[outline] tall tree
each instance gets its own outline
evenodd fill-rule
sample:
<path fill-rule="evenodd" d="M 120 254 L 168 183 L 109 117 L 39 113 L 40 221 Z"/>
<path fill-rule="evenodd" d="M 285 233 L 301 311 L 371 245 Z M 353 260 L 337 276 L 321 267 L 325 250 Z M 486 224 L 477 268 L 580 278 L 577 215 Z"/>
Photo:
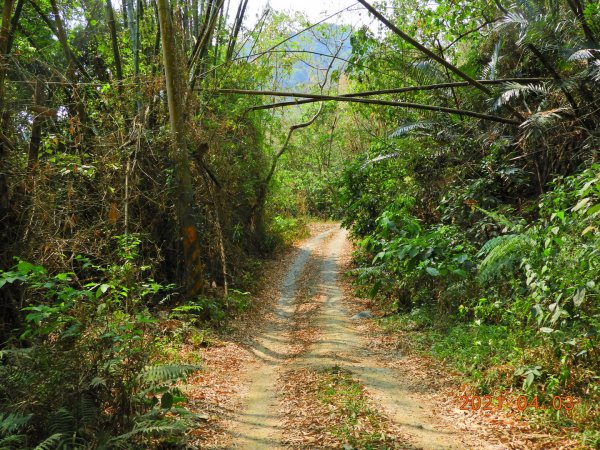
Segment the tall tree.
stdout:
<path fill-rule="evenodd" d="M 203 267 L 200 257 L 200 248 L 197 229 L 192 212 L 192 207 L 194 199 L 190 170 L 189 152 L 185 136 L 185 127 L 182 101 L 184 88 L 180 74 L 182 69 L 178 65 L 177 48 L 175 44 L 171 13 L 168 0 L 157 0 L 163 51 L 163 57 L 171 132 L 173 137 L 172 146 L 176 184 L 176 209 L 183 249 L 183 260 L 185 267 L 185 281 L 188 295 L 194 295 L 202 291 L 203 279 Z"/>

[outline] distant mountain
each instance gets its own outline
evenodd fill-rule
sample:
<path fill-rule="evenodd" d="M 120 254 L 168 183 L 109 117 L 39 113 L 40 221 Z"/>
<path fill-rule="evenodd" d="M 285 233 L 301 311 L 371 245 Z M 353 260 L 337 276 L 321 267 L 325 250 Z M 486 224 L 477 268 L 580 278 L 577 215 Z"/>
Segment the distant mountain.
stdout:
<path fill-rule="evenodd" d="M 337 59 L 332 66 L 332 70 L 339 70 L 345 66 L 343 59 L 348 59 L 351 54 L 350 36 L 351 32 L 349 27 L 335 24 L 322 24 L 292 39 L 286 44 L 285 48 L 296 52 L 303 51 L 307 53 L 295 53 L 299 60 L 293 64 L 290 76 L 283 84 L 285 88 L 296 88 L 315 84 L 318 79 L 318 72 L 321 72 L 321 76 L 330 63 L 331 57 L 321 55 L 334 55 L 341 44 L 341 48 L 337 56 L 343 60 Z"/>

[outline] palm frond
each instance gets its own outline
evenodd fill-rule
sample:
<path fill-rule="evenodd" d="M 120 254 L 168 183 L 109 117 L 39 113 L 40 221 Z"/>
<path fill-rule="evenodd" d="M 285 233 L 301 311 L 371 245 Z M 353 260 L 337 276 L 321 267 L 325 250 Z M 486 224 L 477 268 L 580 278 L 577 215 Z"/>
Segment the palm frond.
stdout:
<path fill-rule="evenodd" d="M 600 60 L 592 62 L 594 67 L 593 67 L 590 74 L 591 79 L 595 81 L 600 82 Z"/>
<path fill-rule="evenodd" d="M 400 126 L 389 135 L 390 138 L 399 137 L 407 134 L 415 130 L 420 129 L 431 129 L 438 122 L 432 121 L 421 121 L 419 122 L 407 123 Z"/>
<path fill-rule="evenodd" d="M 563 119 L 563 114 L 567 112 L 567 108 L 555 108 L 555 109 L 543 111 L 533 114 L 526 119 L 520 126 L 524 131 L 522 139 L 526 141 L 530 139 L 542 136 L 552 126 L 557 122 Z"/>
<path fill-rule="evenodd" d="M 415 81 L 416 83 L 421 85 L 426 84 L 433 84 L 447 81 L 445 73 L 440 69 L 438 64 L 430 60 L 423 60 L 408 64 L 404 67 L 409 77 Z"/>
<path fill-rule="evenodd" d="M 367 165 L 379 162 L 385 160 L 399 157 L 401 155 L 398 153 L 390 153 L 392 154 L 380 155 L 378 156 L 369 160 L 365 161 L 361 167 L 361 169 L 364 169 Z"/>
<path fill-rule="evenodd" d="M 483 69 L 482 73 L 484 78 L 488 79 L 492 79 L 492 80 L 497 78 L 497 72 L 498 64 L 501 58 L 500 56 L 500 52 L 502 45 L 501 39 L 495 43 L 494 50 L 492 53 L 491 58 L 487 65 Z"/>
<path fill-rule="evenodd" d="M 551 92 L 553 90 L 544 84 L 522 84 L 513 82 L 503 84 L 504 90 L 497 100 L 494 103 L 491 109 L 496 110 L 510 102 L 511 100 L 531 94 L 538 94 L 544 96 L 548 96 Z"/>
<path fill-rule="evenodd" d="M 570 61 L 577 61 L 591 59 L 595 59 L 599 57 L 594 53 L 599 51 L 598 50 L 592 49 L 580 49 L 571 54 L 568 59 Z"/>

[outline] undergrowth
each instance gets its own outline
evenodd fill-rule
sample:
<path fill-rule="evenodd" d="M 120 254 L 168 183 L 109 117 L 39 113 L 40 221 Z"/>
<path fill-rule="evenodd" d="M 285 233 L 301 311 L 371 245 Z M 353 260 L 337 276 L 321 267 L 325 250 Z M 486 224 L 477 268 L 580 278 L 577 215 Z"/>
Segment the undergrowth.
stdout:
<path fill-rule="evenodd" d="M 360 383 L 353 379 L 351 373 L 337 367 L 323 371 L 316 394 L 319 401 L 326 405 L 335 413 L 339 420 L 329 431 L 344 444 L 344 448 L 376 449 L 388 448 L 385 443 L 386 438 L 380 413 L 371 407 Z"/>

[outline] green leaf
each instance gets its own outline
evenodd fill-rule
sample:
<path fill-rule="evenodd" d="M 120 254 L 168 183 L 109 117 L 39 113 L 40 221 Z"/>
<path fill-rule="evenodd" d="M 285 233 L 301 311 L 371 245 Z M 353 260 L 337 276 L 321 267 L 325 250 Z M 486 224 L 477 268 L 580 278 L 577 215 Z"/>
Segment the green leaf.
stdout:
<path fill-rule="evenodd" d="M 587 210 L 587 215 L 592 215 L 600 211 L 600 204 L 597 204 L 591 207 Z"/>
<path fill-rule="evenodd" d="M 436 268 L 432 267 L 427 267 L 426 269 L 427 273 L 431 275 L 432 276 L 439 276 L 440 274 L 440 273 Z"/>
<path fill-rule="evenodd" d="M 582 304 L 586 297 L 586 291 L 585 287 L 580 289 L 579 288 L 573 298 L 573 302 L 576 307 L 578 307 Z"/>
<path fill-rule="evenodd" d="M 535 376 L 533 372 L 529 372 L 524 383 L 524 387 L 525 389 L 529 388 L 535 379 Z"/>
<path fill-rule="evenodd" d="M 382 282 L 381 280 L 377 280 L 372 287 L 369 292 L 369 296 L 372 298 L 376 296 L 381 286 Z"/>
<path fill-rule="evenodd" d="M 547 327 L 544 327 L 540 328 L 540 330 L 542 333 L 549 333 L 547 334 L 554 332 L 555 330 L 551 328 Z"/>
<path fill-rule="evenodd" d="M 581 199 L 571 210 L 572 212 L 576 212 L 584 208 L 590 203 L 591 199 L 588 197 Z"/>

